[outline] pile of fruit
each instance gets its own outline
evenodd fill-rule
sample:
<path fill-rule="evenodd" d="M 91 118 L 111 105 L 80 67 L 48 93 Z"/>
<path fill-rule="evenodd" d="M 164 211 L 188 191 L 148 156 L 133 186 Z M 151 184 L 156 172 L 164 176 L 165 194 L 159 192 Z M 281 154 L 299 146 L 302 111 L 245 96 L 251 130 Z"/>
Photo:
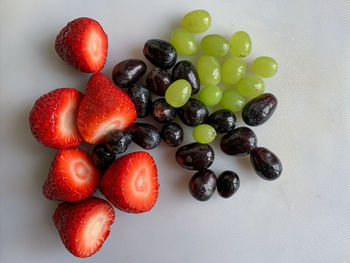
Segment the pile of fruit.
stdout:
<path fill-rule="evenodd" d="M 155 67 L 147 75 L 146 84 L 138 82 L 147 70 L 146 63 L 139 59 L 130 59 L 122 61 L 113 68 L 112 81 L 99 72 L 105 65 L 108 47 L 108 38 L 100 24 L 91 18 L 78 18 L 68 23 L 57 36 L 55 48 L 59 56 L 70 65 L 83 72 L 94 73 L 88 81 L 85 94 L 73 88 L 60 88 L 43 95 L 35 102 L 29 117 L 32 134 L 43 145 L 60 150 L 52 161 L 48 176 L 43 186 L 43 194 L 47 199 L 63 201 L 57 208 L 53 216 L 54 223 L 66 248 L 76 257 L 89 257 L 98 251 L 109 234 L 115 215 L 112 205 L 120 210 L 131 213 L 140 213 L 150 211 L 157 201 L 159 187 L 156 164 L 149 152 L 141 151 L 119 156 L 126 151 L 132 141 L 144 149 L 152 149 L 158 146 L 162 140 L 172 148 L 182 145 L 184 133 L 182 126 L 173 121 L 177 114 L 185 125 L 193 127 L 193 137 L 196 142 L 181 146 L 176 152 L 176 160 L 181 167 L 197 171 L 189 181 L 189 190 L 192 196 L 201 201 L 208 200 L 217 188 L 219 195 L 227 199 L 238 190 L 240 183 L 238 175 L 233 171 L 224 171 L 217 177 L 209 168 L 215 157 L 213 148 L 208 144 L 214 140 L 217 134 L 224 134 L 219 145 L 224 153 L 235 156 L 250 155 L 251 163 L 259 176 L 267 180 L 273 180 L 279 177 L 282 171 L 282 166 L 277 156 L 266 148 L 258 147 L 256 134 L 248 127 L 237 127 L 234 112 L 242 112 L 242 119 L 249 126 L 261 125 L 269 119 L 278 104 L 274 95 L 265 92 L 265 82 L 258 76 L 245 76 L 246 65 L 241 58 L 250 54 L 252 45 L 249 35 L 242 31 L 234 33 L 230 41 L 218 34 L 206 35 L 201 42 L 201 49 L 206 53 L 199 59 L 196 67 L 188 60 L 177 61 L 178 55 L 191 56 L 197 51 L 197 44 L 192 33 L 206 32 L 211 23 L 211 17 L 206 10 L 196 10 L 184 16 L 180 28 L 172 32 L 170 42 L 154 38 L 145 42 L 143 54 Z M 261 77 L 272 77 L 277 71 L 277 62 L 269 57 L 258 57 L 252 64 L 254 72 Z M 160 132 L 153 124 L 134 121 L 150 114 L 158 122 L 164 124 Z M 93 145 L 92 155 L 77 147 L 84 142 Z M 237 90 L 230 88 L 222 91 L 218 85 L 220 81 L 230 85 L 237 85 Z M 98 187 L 108 201 L 92 196 Z M 232 55 L 221 66 L 216 57 L 225 57 L 230 51 Z M 208 108 L 220 104 L 223 108 L 210 114 Z M 245 104 L 245 97 L 253 98 Z M 157 99 L 152 100 L 152 94 L 157 95 Z"/>

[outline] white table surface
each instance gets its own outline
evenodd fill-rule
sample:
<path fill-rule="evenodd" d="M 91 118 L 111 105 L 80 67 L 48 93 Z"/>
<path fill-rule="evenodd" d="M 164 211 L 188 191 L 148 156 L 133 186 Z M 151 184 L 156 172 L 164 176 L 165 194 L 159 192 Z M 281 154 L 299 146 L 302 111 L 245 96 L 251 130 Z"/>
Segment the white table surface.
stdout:
<path fill-rule="evenodd" d="M 189 262 L 319 262 L 350 263 L 350 14 L 350 0 L 305 1 L 265 1 L 261 0 L 191 1 L 187 0 L 167 1 L 24 1 L 0 0 L 0 118 L 1 144 L 0 151 L 1 173 L 0 196 L 1 208 L 0 259 L 1 263 L 20 262 L 50 263 L 67 262 L 164 262 L 168 263 Z M 41 95 L 59 87 L 72 87 L 83 91 L 90 74 L 81 73 L 66 65 L 56 54 L 54 48 L 55 37 L 67 22 L 81 16 L 92 17 L 100 22 L 109 38 L 109 56 L 102 72 L 110 77 L 113 66 L 122 59 L 142 56 L 143 43 L 150 38 L 169 38 L 170 32 L 178 26 L 183 15 L 189 11 L 200 8 L 209 10 L 212 16 L 212 26 L 207 33 L 219 33 L 229 38 L 233 31 L 244 30 L 250 33 L 253 43 L 253 52 L 246 60 L 249 65 L 256 56 L 267 55 L 274 57 L 279 63 L 279 72 L 274 78 L 266 79 L 267 89 L 278 97 L 279 105 L 274 115 L 265 125 L 255 128 L 260 146 L 265 146 L 277 154 L 283 162 L 284 171 L 280 179 L 273 182 L 264 181 L 255 175 L 247 157 L 236 158 L 223 155 L 214 142 L 217 157 L 211 168 L 218 173 L 225 169 L 232 169 L 240 175 L 241 187 L 234 197 L 224 200 L 216 194 L 207 202 L 197 202 L 188 194 L 187 183 L 193 172 L 180 168 L 174 160 L 175 150 L 163 144 L 151 152 L 159 168 L 160 196 L 152 212 L 139 215 L 129 214 L 116 210 L 116 219 L 110 235 L 100 251 L 89 259 L 77 260 L 63 246 L 51 218 L 57 203 L 43 198 L 41 191 L 50 163 L 57 151 L 43 147 L 32 137 L 28 123 L 28 115 L 34 101 Z M 186 129 L 186 143 L 191 141 L 190 129 Z M 128 151 L 141 150 L 134 144 Z"/>

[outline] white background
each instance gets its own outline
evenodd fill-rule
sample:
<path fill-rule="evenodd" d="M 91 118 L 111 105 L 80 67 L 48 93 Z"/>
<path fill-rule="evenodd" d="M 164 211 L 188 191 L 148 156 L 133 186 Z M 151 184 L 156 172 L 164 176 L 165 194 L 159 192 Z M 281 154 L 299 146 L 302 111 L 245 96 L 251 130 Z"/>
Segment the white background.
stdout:
<path fill-rule="evenodd" d="M 350 0 L 283 1 L 248 0 L 206 1 L 177 0 L 173 1 L 24 1 L 0 0 L 0 66 L 1 173 L 0 196 L 1 208 L 0 259 L 1 263 L 20 262 L 124 262 L 167 262 L 319 262 L 350 263 L 350 15 Z M 237 30 L 244 30 L 250 33 L 253 43 L 253 52 L 246 60 L 250 71 L 253 58 L 263 55 L 273 56 L 279 63 L 279 72 L 274 78 L 266 79 L 267 89 L 278 97 L 279 105 L 273 116 L 265 125 L 255 128 L 260 146 L 265 146 L 277 154 L 283 162 L 284 171 L 280 179 L 273 182 L 264 181 L 254 174 L 248 157 L 236 158 L 222 155 L 217 143 L 213 144 L 217 156 L 211 168 L 217 173 L 230 168 L 240 175 L 241 187 L 235 196 L 226 200 L 216 194 L 207 202 L 198 202 L 189 195 L 186 184 L 193 172 L 178 167 L 174 159 L 175 150 L 163 144 L 151 152 L 159 168 L 160 196 L 152 212 L 139 215 L 129 214 L 116 210 L 116 218 L 109 237 L 100 251 L 89 259 L 77 260 L 63 247 L 51 218 L 57 203 L 44 198 L 40 192 L 51 162 L 57 151 L 41 146 L 31 135 L 28 123 L 28 115 L 35 100 L 43 94 L 60 87 L 71 87 L 84 91 L 89 76 L 66 65 L 56 54 L 54 48 L 55 37 L 67 22 L 82 16 L 92 17 L 100 22 L 109 38 L 109 56 L 102 72 L 110 77 L 113 66 L 122 59 L 142 56 L 143 43 L 150 38 L 168 39 L 172 30 L 179 26 L 182 16 L 193 9 L 206 9 L 212 14 L 212 25 L 208 33 L 219 33 L 228 38 Z M 186 129 L 186 143 L 191 141 L 190 129 Z M 134 144 L 129 151 L 141 150 Z M 196 36 L 199 41 L 204 34 Z"/>

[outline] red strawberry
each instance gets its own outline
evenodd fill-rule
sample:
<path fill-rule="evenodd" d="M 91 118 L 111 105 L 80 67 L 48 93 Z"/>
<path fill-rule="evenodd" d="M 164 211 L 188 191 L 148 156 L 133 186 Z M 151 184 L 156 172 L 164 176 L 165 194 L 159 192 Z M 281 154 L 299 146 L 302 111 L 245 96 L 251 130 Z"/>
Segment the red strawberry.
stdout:
<path fill-rule="evenodd" d="M 110 233 L 110 225 L 113 223 L 115 215 L 113 208 L 107 201 L 94 197 L 74 203 L 64 202 L 57 207 L 53 216 L 53 220 L 55 225 L 58 230 L 61 239 L 66 248 L 75 256 L 83 258 L 91 256 L 99 250 Z"/>
<path fill-rule="evenodd" d="M 40 97 L 35 103 L 30 113 L 30 117 L 29 118 L 31 130 L 35 138 L 42 144 L 49 147 L 60 149 L 70 148 L 78 145 L 82 143 L 82 139 L 78 131 L 76 122 L 79 103 L 84 95 L 80 92 L 71 88 L 61 88 L 52 91 Z"/>
<path fill-rule="evenodd" d="M 104 141 L 107 134 L 112 130 L 125 129 L 135 121 L 136 117 L 135 107 L 130 98 L 110 81 L 106 76 L 101 73 L 96 73 L 90 77 L 87 86 L 85 95 L 79 106 L 78 115 L 78 125 L 79 131 L 85 141 L 89 143 L 94 144 Z"/>
<path fill-rule="evenodd" d="M 108 42 L 108 38 L 100 24 L 96 21 L 90 18 L 83 17 L 74 20 L 68 23 L 60 32 L 56 39 L 55 48 L 58 54 L 64 61 L 83 72 L 91 73 L 100 71 L 104 66 L 107 56 Z"/>
<path fill-rule="evenodd" d="M 103 194 L 114 206 L 123 211 L 134 213 L 140 213 L 148 211 L 155 205 L 158 195 L 158 188 L 159 188 L 157 176 L 157 168 L 151 155 L 146 152 L 135 152 L 126 155 L 118 159 L 110 166 L 101 180 L 100 185 L 100 189 Z"/>
<path fill-rule="evenodd" d="M 85 199 L 91 196 L 95 191 L 97 189 L 100 175 L 99 170 L 95 168 L 91 159 L 82 149 L 75 149 L 73 148 L 60 151 L 56 156 L 51 164 L 48 177 L 43 186 L 43 192 L 44 196 L 51 200 L 59 200 L 73 202 Z"/>

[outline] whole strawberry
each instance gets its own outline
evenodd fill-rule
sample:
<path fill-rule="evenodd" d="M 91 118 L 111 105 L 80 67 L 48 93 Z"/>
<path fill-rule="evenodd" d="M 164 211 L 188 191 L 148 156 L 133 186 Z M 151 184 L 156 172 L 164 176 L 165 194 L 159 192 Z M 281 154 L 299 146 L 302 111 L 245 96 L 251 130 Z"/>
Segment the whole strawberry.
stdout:
<path fill-rule="evenodd" d="M 74 256 L 83 258 L 91 256 L 99 250 L 110 233 L 110 225 L 112 225 L 114 221 L 115 215 L 113 207 L 106 201 L 96 197 L 92 197 L 75 203 L 64 202 L 58 205 L 53 216 L 53 220 L 55 225 L 58 230 L 61 239 L 64 245 Z"/>
<path fill-rule="evenodd" d="M 60 32 L 56 39 L 55 48 L 58 54 L 63 60 L 77 69 L 83 72 L 91 73 L 100 71 L 104 66 L 106 60 L 108 47 L 108 38 L 100 24 L 96 21 L 90 18 L 82 17 L 69 22 Z"/>
<path fill-rule="evenodd" d="M 85 95 L 79 106 L 78 115 L 78 128 L 81 135 L 86 142 L 93 144 L 99 143 L 105 140 L 106 135 L 113 130 L 126 130 L 136 119 L 136 112 L 135 107 L 130 98 L 102 73 L 96 73 L 91 76 L 88 82 Z"/>
<path fill-rule="evenodd" d="M 58 149 L 64 149 L 76 146 L 82 143 L 82 139 L 78 131 L 77 120 L 78 107 L 83 95 L 82 93 L 75 89 L 71 88 L 59 88 L 61 89 L 56 89 L 40 97 L 35 103 L 30 113 L 29 120 L 32 133 L 37 140 L 42 144 L 46 146 Z"/>

